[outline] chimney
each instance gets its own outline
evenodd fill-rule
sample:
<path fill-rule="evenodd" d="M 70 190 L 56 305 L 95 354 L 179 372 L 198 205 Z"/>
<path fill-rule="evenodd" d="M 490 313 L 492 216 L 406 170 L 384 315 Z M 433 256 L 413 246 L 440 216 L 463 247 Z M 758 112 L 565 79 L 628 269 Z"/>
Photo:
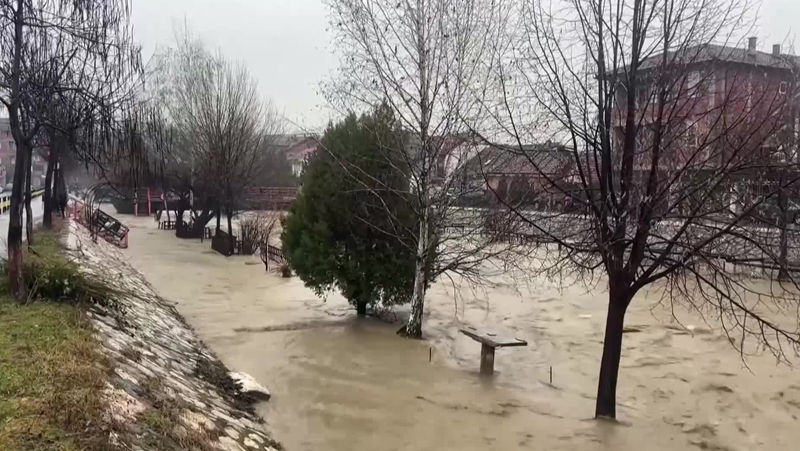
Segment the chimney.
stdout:
<path fill-rule="evenodd" d="M 781 54 L 781 45 L 779 44 L 774 44 L 773 46 L 773 50 L 772 52 L 773 56 L 780 56 Z"/>
<path fill-rule="evenodd" d="M 751 51 L 756 51 L 757 43 L 757 37 L 749 37 L 748 40 L 748 50 Z"/>

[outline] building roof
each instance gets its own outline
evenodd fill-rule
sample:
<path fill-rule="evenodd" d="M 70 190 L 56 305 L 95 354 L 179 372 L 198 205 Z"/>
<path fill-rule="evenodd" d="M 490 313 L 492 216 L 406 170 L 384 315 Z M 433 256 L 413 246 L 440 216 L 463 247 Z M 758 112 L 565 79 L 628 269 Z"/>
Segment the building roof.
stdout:
<path fill-rule="evenodd" d="M 571 152 L 561 145 L 550 143 L 526 145 L 521 148 L 517 147 L 498 145 L 487 146 L 467 163 L 475 170 L 479 170 L 486 174 L 524 175 L 529 174 L 557 174 L 570 164 L 573 158 Z"/>
<path fill-rule="evenodd" d="M 292 134 L 281 134 L 279 135 L 273 135 L 268 138 L 271 146 L 278 147 L 289 147 L 306 138 L 304 135 Z"/>
<path fill-rule="evenodd" d="M 788 54 L 773 55 L 775 54 L 755 50 L 711 44 L 701 44 L 703 45 L 692 46 L 678 52 L 670 53 L 674 63 L 694 64 L 713 61 L 744 64 L 790 70 L 800 67 L 800 57 Z M 641 71 L 659 67 L 662 54 L 658 54 L 643 61 L 640 67 Z"/>
<path fill-rule="evenodd" d="M 316 152 L 319 146 L 317 138 L 307 137 L 295 142 L 286 148 L 285 151 L 286 158 L 291 161 L 303 161 L 308 157 Z"/>

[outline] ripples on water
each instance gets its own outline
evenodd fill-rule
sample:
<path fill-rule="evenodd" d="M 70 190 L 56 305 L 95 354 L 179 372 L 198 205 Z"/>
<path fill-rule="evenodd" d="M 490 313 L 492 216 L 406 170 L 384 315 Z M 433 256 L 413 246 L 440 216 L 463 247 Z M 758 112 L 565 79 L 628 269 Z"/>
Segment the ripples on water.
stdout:
<path fill-rule="evenodd" d="M 246 264 L 246 257 L 225 258 L 206 251 L 209 244 L 176 239 L 170 232 L 157 230 L 151 219 L 124 217 L 133 227 L 127 256 L 163 296 L 178 303 L 178 309 L 218 355 L 234 370 L 248 372 L 270 388 L 274 398 L 259 407 L 271 432 L 290 451 L 313 450 L 371 451 L 376 450 L 668 450 L 679 449 L 764 450 L 793 449 L 800 440 L 800 378 L 786 367 L 776 367 L 768 356 L 748 360 L 752 373 L 742 369 L 741 360 L 723 336 L 687 314 L 681 323 L 697 325 L 690 331 L 669 322 L 667 313 L 649 310 L 653 303 L 644 296 L 635 300 L 628 315 L 618 393 L 620 424 L 591 420 L 602 344 L 605 294 L 576 289 L 561 292 L 541 283 L 532 289 L 513 289 L 511 283 L 484 293 L 465 290 L 455 304 L 450 286 L 434 285 L 427 300 L 426 341 L 405 340 L 394 334 L 400 325 L 372 319 L 358 320 L 343 298 L 333 294 L 323 303 L 296 278 L 288 280 L 265 274 L 263 266 Z M 480 345 L 456 332 L 464 323 L 527 339 L 531 346 L 497 350 L 495 378 L 488 379 L 478 376 Z M 549 368 L 553 368 L 553 385 L 549 384 Z"/>

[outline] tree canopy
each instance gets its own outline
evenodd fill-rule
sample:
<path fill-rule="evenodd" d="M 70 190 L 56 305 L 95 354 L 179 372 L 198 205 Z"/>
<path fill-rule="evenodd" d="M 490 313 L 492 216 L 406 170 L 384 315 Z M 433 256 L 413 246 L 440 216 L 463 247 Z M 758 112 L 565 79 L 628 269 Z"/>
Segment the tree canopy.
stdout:
<path fill-rule="evenodd" d="M 413 291 L 415 256 L 413 244 L 413 216 L 400 192 L 408 192 L 407 182 L 401 170 L 402 162 L 385 158 L 383 151 L 402 138 L 390 109 L 382 107 L 359 118 L 353 113 L 337 124 L 330 124 L 320 142 L 320 150 L 308 163 L 303 175 L 303 190 L 292 207 L 282 234 L 283 248 L 292 268 L 303 281 L 319 295 L 337 288 L 363 315 L 368 304 L 392 305 L 408 302 Z M 374 191 L 379 187 L 389 186 L 394 188 L 389 195 L 377 196 Z M 386 216 L 387 209 L 394 212 L 395 218 Z"/>

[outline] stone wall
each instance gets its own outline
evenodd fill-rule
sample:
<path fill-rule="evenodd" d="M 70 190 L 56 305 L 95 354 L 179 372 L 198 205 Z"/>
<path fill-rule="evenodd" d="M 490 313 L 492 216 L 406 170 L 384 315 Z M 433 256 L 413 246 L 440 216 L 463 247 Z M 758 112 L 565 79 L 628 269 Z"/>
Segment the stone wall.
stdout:
<path fill-rule="evenodd" d="M 123 449 L 146 450 L 174 449 L 164 444 L 171 440 L 190 443 L 194 448 L 236 451 L 281 449 L 263 429 L 261 420 L 252 409 L 253 394 L 232 379 L 222 363 L 209 351 L 170 303 L 158 296 L 142 275 L 128 264 L 119 250 L 102 240 L 93 242 L 87 230 L 75 223 L 70 223 L 67 244 L 68 252 L 81 264 L 81 270 L 103 279 L 119 293 L 111 306 L 93 306 L 88 313 L 96 329 L 96 336 L 102 351 L 110 359 L 112 371 L 106 394 L 109 401 L 108 419 L 113 426 L 110 437 Z M 254 391 L 270 396 L 264 387 L 254 387 Z M 245 376 L 245 382 L 250 388 L 254 382 Z"/>

